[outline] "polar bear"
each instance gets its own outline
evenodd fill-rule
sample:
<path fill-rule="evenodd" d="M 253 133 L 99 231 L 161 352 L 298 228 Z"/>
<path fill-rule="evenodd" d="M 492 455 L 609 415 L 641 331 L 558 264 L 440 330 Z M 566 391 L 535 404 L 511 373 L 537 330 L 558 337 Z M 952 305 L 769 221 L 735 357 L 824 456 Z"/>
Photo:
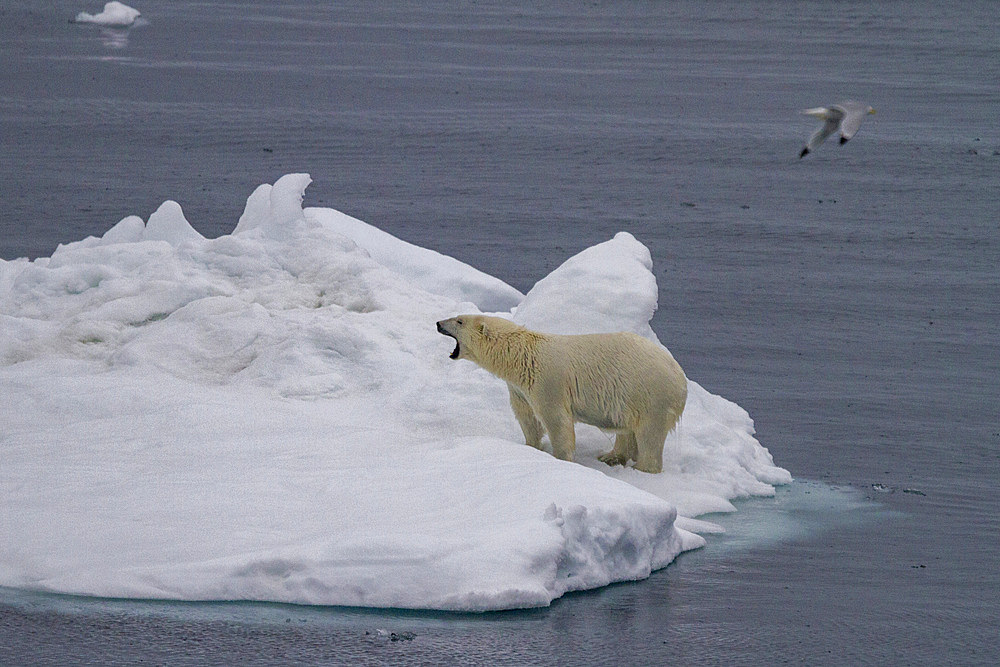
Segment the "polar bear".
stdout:
<path fill-rule="evenodd" d="M 599 459 L 609 465 L 623 465 L 634 459 L 637 471 L 661 473 L 664 440 L 677 423 L 686 403 L 687 381 L 682 369 L 666 349 L 634 333 L 559 335 L 531 331 L 503 318 L 474 314 L 459 316 L 437 322 L 438 331 L 457 340 L 451 359 L 467 359 L 507 382 L 511 406 L 529 445 L 541 449 L 541 437 L 548 432 L 555 457 L 573 461 L 575 449 L 574 422 L 578 421 L 617 433 L 613 449 Z"/>

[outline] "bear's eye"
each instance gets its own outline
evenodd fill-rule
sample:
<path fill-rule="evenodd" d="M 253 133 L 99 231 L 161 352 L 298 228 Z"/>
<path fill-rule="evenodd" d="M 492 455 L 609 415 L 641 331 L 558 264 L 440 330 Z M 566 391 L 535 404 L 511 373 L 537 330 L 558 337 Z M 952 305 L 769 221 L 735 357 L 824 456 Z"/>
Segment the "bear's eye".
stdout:
<path fill-rule="evenodd" d="M 462 319 L 457 319 L 456 322 L 458 325 L 462 325 L 463 323 Z"/>

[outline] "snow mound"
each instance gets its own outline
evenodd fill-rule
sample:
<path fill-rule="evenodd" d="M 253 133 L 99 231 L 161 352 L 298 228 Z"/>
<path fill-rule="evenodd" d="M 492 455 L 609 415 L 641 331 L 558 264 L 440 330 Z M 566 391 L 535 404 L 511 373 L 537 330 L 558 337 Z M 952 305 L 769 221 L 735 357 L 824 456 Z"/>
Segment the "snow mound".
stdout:
<path fill-rule="evenodd" d="M 311 177 L 307 174 L 287 174 L 278 180 L 274 185 L 262 184 L 248 198 L 244 211 L 232 233 L 236 235 L 256 229 L 267 235 L 279 237 L 289 229 L 302 225 L 305 221 L 302 205 L 305 190 L 311 182 Z"/>
<path fill-rule="evenodd" d="M 611 444 L 601 431 L 579 427 L 577 463 L 567 463 L 524 445 L 501 382 L 470 363 L 451 361 L 449 340 L 435 332 L 434 321 L 479 303 L 482 309 L 518 300 L 510 287 L 454 260 L 404 243 L 330 209 L 301 209 L 309 175 L 291 174 L 254 192 L 233 234 L 206 240 L 190 226 L 176 202 L 167 202 L 144 223 L 130 215 L 100 237 L 61 245 L 50 258 L 0 262 L 0 586 L 97 596 L 197 600 L 260 600 L 312 604 L 444 609 L 474 611 L 546 605 L 564 593 L 644 577 L 705 540 L 680 526 L 710 529 L 688 517 L 730 506 L 732 497 L 767 494 L 790 478 L 752 436 L 752 422 L 742 409 L 693 385 L 678 434 L 668 444 L 661 476 L 608 467 L 595 460 Z M 646 330 L 657 297 L 647 250 L 625 233 L 566 262 L 515 304 L 517 317 L 548 328 L 552 309 L 562 309 L 573 330 Z"/>
<path fill-rule="evenodd" d="M 408 243 L 357 219 L 332 209 L 310 208 L 304 212 L 307 218 L 352 240 L 367 251 L 373 259 L 426 291 L 447 297 L 456 301 L 473 303 L 484 312 L 506 312 L 516 307 L 524 297 L 519 291 L 500 280 L 446 255 Z"/>
<path fill-rule="evenodd" d="M 103 10 L 96 14 L 92 14 L 85 12 L 79 12 L 74 21 L 80 23 L 90 23 L 112 27 L 124 27 L 132 25 L 140 15 L 139 11 L 118 1 L 112 1 L 105 4 Z"/>
<path fill-rule="evenodd" d="M 195 230 L 186 219 L 180 205 L 176 202 L 168 200 L 161 205 L 149 218 L 145 226 L 142 239 L 147 240 L 162 240 L 174 245 L 189 241 L 202 240 L 203 236 Z"/>
<path fill-rule="evenodd" d="M 522 326 L 554 334 L 633 332 L 658 342 L 649 324 L 657 305 L 657 286 L 652 271 L 652 261 L 648 249 L 627 232 L 619 232 L 613 239 L 584 250 L 566 261 L 548 276 L 540 280 L 517 307 L 513 319 Z"/>

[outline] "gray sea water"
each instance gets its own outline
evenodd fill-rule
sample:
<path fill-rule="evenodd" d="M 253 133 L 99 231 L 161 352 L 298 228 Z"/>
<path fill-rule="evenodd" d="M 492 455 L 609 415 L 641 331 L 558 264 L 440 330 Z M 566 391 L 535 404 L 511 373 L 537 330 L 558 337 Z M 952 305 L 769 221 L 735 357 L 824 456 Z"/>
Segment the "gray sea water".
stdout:
<path fill-rule="evenodd" d="M 125 31 L 71 24 L 76 12 L 100 10 L 101 2 L 4 0 L 0 5 L 0 258 L 47 256 L 61 243 L 103 232 L 127 214 L 147 216 L 165 199 L 176 199 L 196 228 L 208 237 L 231 232 L 252 189 L 294 170 L 313 175 L 305 205 L 335 207 L 407 240 L 454 256 L 525 290 L 574 253 L 626 229 L 650 248 L 661 295 L 653 327 L 693 380 L 749 409 L 763 444 L 798 480 L 771 499 L 742 501 L 736 514 L 716 518 L 728 531 L 644 581 L 564 597 L 548 609 L 469 616 L 244 604 L 181 604 L 83 599 L 0 590 L 0 663 L 7 664 L 955 664 L 994 664 L 999 658 L 1000 416 L 1000 7 L 994 2 L 509 2 L 135 1 L 143 22 Z M 801 161 L 798 152 L 816 122 L 797 111 L 847 98 L 863 99 L 879 110 L 844 147 L 831 140 Z"/>

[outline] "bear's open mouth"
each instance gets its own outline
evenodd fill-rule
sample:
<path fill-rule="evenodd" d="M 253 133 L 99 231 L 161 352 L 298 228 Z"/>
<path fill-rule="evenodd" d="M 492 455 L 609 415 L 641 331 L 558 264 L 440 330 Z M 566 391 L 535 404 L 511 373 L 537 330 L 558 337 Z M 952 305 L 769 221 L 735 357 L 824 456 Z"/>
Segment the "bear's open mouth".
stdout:
<path fill-rule="evenodd" d="M 458 359 L 460 352 L 460 344 L 458 340 L 454 335 L 447 331 L 438 322 L 437 326 L 437 330 L 442 334 L 454 338 L 456 342 L 455 350 L 448 356 L 452 359 Z"/>

